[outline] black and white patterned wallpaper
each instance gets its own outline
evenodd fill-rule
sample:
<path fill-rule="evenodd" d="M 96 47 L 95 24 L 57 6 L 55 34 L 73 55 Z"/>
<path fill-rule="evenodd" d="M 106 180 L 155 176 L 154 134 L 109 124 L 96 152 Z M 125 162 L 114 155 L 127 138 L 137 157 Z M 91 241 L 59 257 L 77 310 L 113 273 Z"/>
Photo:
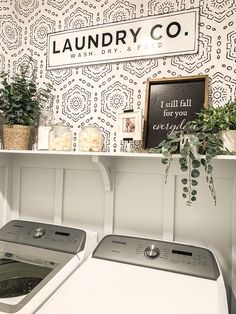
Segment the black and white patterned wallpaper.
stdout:
<path fill-rule="evenodd" d="M 120 145 L 116 137 L 116 112 L 125 109 L 143 109 L 145 102 L 145 86 L 147 78 L 156 78 L 208 74 L 210 81 L 209 85 L 210 101 L 215 107 L 236 99 L 236 4 L 235 0 L 138 0 L 82 0 L 78 1 L 70 0 L 0 0 L 0 70 L 15 72 L 21 63 L 27 62 L 29 54 L 33 57 L 35 64 L 38 68 L 38 81 L 41 86 L 47 82 L 52 81 L 54 88 L 54 96 L 53 107 L 56 121 L 62 121 L 73 129 L 74 150 L 76 150 L 78 142 L 78 135 L 82 126 L 91 123 L 95 124 L 103 134 L 104 140 L 104 151 L 120 151 Z M 200 7 L 200 25 L 199 50 L 197 54 L 136 61 L 97 65 L 46 71 L 46 49 L 47 33 L 51 32 L 78 28 L 158 14 L 163 14 L 197 7 Z"/>

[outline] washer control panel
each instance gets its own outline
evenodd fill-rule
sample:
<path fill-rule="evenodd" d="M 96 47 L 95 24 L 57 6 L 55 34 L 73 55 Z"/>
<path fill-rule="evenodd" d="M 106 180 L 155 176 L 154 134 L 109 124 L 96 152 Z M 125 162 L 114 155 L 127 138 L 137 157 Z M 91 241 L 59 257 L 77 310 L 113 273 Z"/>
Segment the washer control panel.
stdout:
<path fill-rule="evenodd" d="M 162 270 L 209 279 L 216 280 L 220 274 L 215 258 L 212 252 L 205 248 L 172 242 L 159 241 L 155 240 L 117 235 L 111 235 L 104 237 L 93 253 L 93 257 L 112 261 L 130 264 Z"/>
<path fill-rule="evenodd" d="M 86 232 L 83 230 L 67 227 L 28 221 L 17 220 L 13 220 L 8 223 L 0 229 L 0 240 L 3 241 L 10 242 L 48 249 L 62 252 L 75 254 L 83 250 L 85 245 L 86 237 Z"/>

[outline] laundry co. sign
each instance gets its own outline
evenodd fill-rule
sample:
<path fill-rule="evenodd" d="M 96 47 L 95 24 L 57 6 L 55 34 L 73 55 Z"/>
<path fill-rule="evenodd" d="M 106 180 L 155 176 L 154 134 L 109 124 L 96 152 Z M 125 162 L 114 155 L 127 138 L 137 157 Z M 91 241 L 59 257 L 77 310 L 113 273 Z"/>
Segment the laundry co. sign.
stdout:
<path fill-rule="evenodd" d="M 167 56 L 185 54 L 196 53 L 198 48 L 198 9 L 183 11 L 164 15 L 154 16 L 115 23 L 106 24 L 80 29 L 71 30 L 55 33 L 48 34 L 47 58 L 47 69 L 54 69 L 75 66 L 124 61 L 139 59 L 153 58 L 161 56 Z"/>

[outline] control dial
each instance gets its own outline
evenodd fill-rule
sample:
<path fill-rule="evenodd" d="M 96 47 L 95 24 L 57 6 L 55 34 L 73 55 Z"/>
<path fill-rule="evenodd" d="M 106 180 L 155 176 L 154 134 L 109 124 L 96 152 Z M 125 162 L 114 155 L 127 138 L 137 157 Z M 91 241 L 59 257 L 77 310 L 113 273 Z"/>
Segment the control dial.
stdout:
<path fill-rule="evenodd" d="M 144 251 L 144 255 L 149 259 L 154 259 L 158 257 L 160 255 L 160 251 L 157 246 L 153 245 L 149 245 L 151 246 L 146 247 Z"/>
<path fill-rule="evenodd" d="M 40 228 L 35 228 L 33 231 L 33 237 L 36 238 L 41 238 L 45 233 L 45 229 L 38 227 Z"/>

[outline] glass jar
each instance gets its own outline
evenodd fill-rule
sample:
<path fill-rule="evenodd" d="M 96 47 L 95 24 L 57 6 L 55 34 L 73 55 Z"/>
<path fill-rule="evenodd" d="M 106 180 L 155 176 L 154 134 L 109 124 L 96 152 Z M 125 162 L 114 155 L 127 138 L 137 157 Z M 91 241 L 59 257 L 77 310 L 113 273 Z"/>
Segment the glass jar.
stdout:
<path fill-rule="evenodd" d="M 82 127 L 81 131 L 79 135 L 79 150 L 82 151 L 88 152 L 89 151 L 97 152 L 102 151 L 103 141 L 102 135 L 100 131 L 94 126 L 93 125 L 90 125 Z"/>
<path fill-rule="evenodd" d="M 51 129 L 53 122 L 53 111 L 49 110 L 42 110 L 39 118 L 39 122 L 37 138 L 37 149 L 40 150 L 48 150 L 49 146 L 49 132 Z"/>
<path fill-rule="evenodd" d="M 67 151 L 72 150 L 72 132 L 69 127 L 66 126 L 62 124 L 55 124 L 51 129 L 49 133 L 49 150 L 63 151 Z"/>

